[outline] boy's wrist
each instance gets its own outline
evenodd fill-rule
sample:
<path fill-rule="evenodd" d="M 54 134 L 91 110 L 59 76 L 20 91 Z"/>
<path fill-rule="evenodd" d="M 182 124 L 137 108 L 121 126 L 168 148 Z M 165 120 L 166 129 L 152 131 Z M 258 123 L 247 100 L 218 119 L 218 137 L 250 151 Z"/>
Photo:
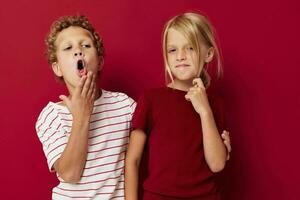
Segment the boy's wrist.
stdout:
<path fill-rule="evenodd" d="M 88 117 L 74 117 L 73 120 L 73 124 L 76 124 L 81 126 L 88 125 L 90 122 L 90 116 Z"/>

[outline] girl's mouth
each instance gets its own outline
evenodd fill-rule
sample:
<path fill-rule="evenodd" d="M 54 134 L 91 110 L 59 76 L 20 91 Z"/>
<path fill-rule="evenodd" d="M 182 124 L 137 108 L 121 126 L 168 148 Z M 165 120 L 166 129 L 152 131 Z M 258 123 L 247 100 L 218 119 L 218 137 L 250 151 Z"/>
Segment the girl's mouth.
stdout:
<path fill-rule="evenodd" d="M 87 74 L 86 65 L 84 61 L 85 60 L 78 60 L 77 62 L 77 66 L 78 74 L 81 78 L 82 76 Z"/>
<path fill-rule="evenodd" d="M 189 65 L 187 64 L 181 64 L 174 66 L 177 68 L 182 68 L 189 67 Z"/>

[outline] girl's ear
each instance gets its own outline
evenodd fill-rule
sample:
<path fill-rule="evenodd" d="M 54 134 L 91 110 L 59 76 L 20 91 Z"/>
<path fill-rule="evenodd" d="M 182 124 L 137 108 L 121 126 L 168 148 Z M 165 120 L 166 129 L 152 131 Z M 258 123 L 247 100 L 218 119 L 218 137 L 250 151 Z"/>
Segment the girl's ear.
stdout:
<path fill-rule="evenodd" d="M 63 76 L 62 72 L 57 62 L 53 62 L 55 63 L 52 63 L 52 69 L 56 76 L 61 77 Z"/>
<path fill-rule="evenodd" d="M 212 47 L 210 47 L 207 51 L 205 58 L 205 62 L 207 63 L 211 62 L 214 56 L 214 48 Z"/>

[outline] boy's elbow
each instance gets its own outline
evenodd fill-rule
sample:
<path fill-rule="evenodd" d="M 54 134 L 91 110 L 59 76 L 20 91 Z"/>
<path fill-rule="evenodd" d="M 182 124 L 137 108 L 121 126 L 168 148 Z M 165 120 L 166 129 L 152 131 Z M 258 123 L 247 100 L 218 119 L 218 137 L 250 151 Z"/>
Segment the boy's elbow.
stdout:
<path fill-rule="evenodd" d="M 66 174 L 61 174 L 60 177 L 61 178 L 67 183 L 74 184 L 78 183 L 81 179 L 81 175 L 80 175 L 73 173 L 64 173 Z"/>
<path fill-rule="evenodd" d="M 54 164 L 54 168 L 56 172 L 61 179 L 67 183 L 74 184 L 78 183 L 81 179 L 82 174 L 82 170 L 71 168 L 65 168 L 61 166 L 60 159 L 58 159 Z"/>

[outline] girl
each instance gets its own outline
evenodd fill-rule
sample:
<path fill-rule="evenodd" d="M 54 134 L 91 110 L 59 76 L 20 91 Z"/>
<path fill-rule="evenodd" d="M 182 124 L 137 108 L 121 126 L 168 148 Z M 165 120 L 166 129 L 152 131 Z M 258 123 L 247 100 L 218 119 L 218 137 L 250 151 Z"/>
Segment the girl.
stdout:
<path fill-rule="evenodd" d="M 141 157 L 145 146 L 145 150 L 147 158 L 148 175 L 143 183 L 144 190 L 143 195 L 143 200 L 173 200 L 177 199 L 200 200 L 218 200 L 219 196 L 214 179 L 214 173 L 221 171 L 225 165 L 227 154 L 226 149 L 219 132 L 213 113 L 216 104 L 213 98 L 206 94 L 206 89 L 211 81 L 205 69 L 208 63 L 217 60 L 219 74 L 221 70 L 220 59 L 220 53 L 216 44 L 212 27 L 205 16 L 194 13 L 186 13 L 171 19 L 164 28 L 163 41 L 163 52 L 167 79 L 169 82 L 166 87 L 149 90 L 140 97 L 133 119 L 131 135 L 125 165 L 125 192 L 127 200 L 136 200 L 138 195 L 138 174 Z"/>

